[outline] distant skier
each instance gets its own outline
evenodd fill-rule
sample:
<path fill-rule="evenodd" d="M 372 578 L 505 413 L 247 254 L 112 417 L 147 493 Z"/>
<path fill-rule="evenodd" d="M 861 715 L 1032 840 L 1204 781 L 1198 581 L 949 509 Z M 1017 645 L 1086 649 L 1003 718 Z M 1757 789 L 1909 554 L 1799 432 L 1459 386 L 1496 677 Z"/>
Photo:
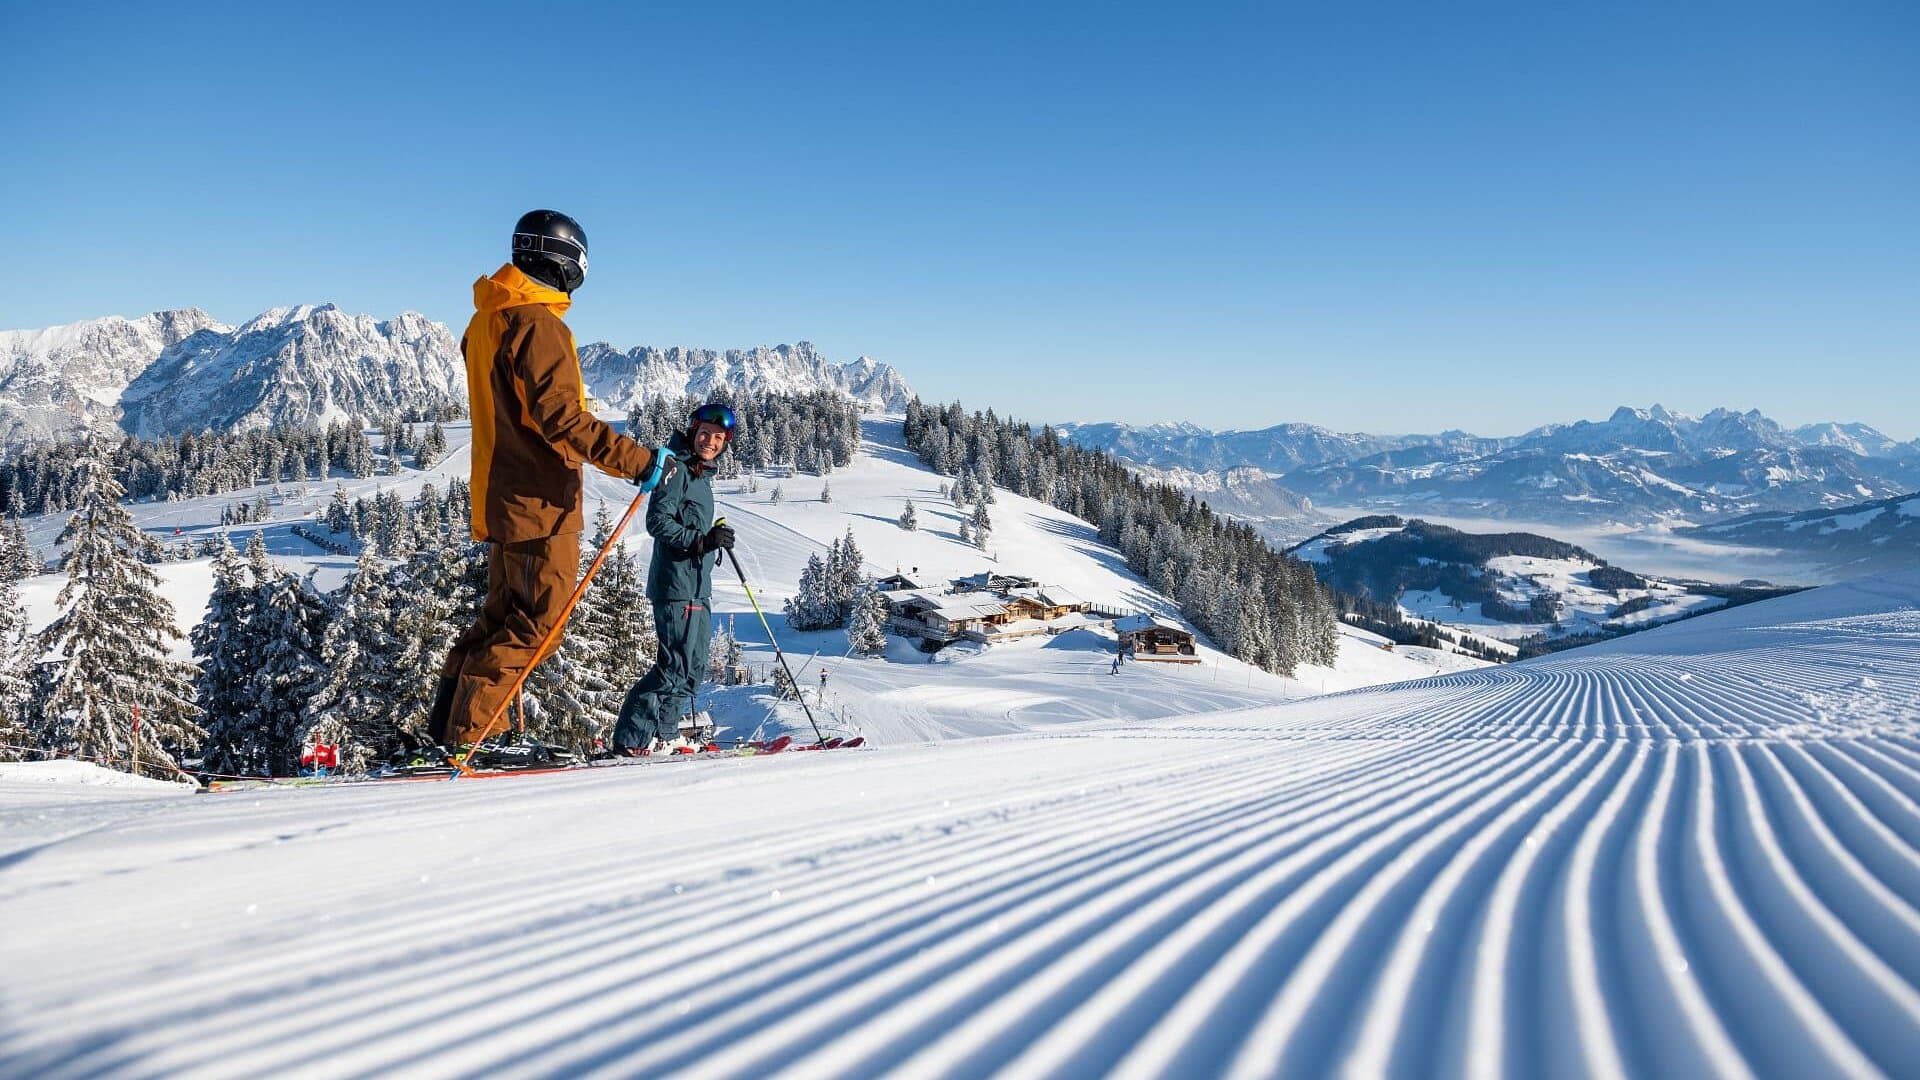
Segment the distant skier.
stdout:
<path fill-rule="evenodd" d="M 478 739 L 521 671 L 545 658 L 534 652 L 557 618 L 575 584 L 583 522 L 581 464 L 591 464 L 610 474 L 633 479 L 644 490 L 658 484 L 670 459 L 664 448 L 648 449 L 599 420 L 586 410 L 586 396 L 573 337 L 561 318 L 587 274 L 587 238 L 577 221 L 552 210 L 535 210 L 521 217 L 513 233 L 511 262 L 474 284 L 475 313 L 462 339 L 472 423 L 471 535 L 488 544 L 488 587 L 480 617 L 449 649 L 429 718 L 429 735 L 436 743 L 455 748 Z"/>
<path fill-rule="evenodd" d="M 1112 662 L 1112 668 L 1110 674 L 1117 675 L 1120 671 L 1124 654 L 1117 650 Z"/>
<path fill-rule="evenodd" d="M 737 430 L 737 419 L 730 406 L 712 402 L 694 410 L 685 432 L 675 435 L 666 449 L 686 464 L 662 482 L 648 503 L 646 529 L 656 541 L 650 562 L 646 592 L 652 605 L 658 641 L 655 665 L 627 693 L 614 733 L 613 752 L 623 756 L 689 751 L 697 747 L 679 734 L 679 717 L 687 711 L 706 666 L 710 644 L 712 571 L 723 551 L 733 548 L 734 530 L 723 522 L 715 522 L 711 475 Z"/>
<path fill-rule="evenodd" d="M 828 678 L 828 672 L 823 666 L 820 672 L 820 700 L 824 703 L 826 695 Z"/>

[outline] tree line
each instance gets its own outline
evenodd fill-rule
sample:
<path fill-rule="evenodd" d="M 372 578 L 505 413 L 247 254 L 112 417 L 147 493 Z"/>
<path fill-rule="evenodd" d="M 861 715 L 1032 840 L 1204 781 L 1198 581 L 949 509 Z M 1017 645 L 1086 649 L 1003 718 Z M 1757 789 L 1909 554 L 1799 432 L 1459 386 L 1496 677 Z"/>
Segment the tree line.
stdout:
<path fill-rule="evenodd" d="M 455 417 L 448 408 L 387 418 L 379 424 L 380 450 L 359 426 L 337 422 L 319 426 L 280 426 L 223 433 L 188 434 L 148 440 L 128 435 L 104 444 L 98 437 L 29 444 L 9 451 L 0 462 L 0 514 L 26 515 L 71 510 L 80 504 L 82 479 L 77 464 L 84 457 L 100 457 L 127 497 L 137 501 L 169 500 L 219 494 L 266 484 L 323 480 L 332 476 L 367 478 L 383 473 L 398 475 L 405 463 L 423 469 L 444 455 L 448 443 L 442 423 Z"/>

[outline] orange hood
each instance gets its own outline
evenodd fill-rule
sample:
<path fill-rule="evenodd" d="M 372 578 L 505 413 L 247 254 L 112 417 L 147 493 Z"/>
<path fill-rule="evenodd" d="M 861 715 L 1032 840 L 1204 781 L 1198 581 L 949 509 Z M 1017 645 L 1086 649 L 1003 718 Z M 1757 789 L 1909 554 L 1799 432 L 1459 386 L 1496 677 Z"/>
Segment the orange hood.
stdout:
<path fill-rule="evenodd" d="M 539 283 L 510 263 L 503 266 L 491 276 L 478 279 L 474 285 L 474 304 L 477 312 L 494 312 L 506 308 L 531 304 L 543 304 L 557 316 L 563 316 L 571 304 L 570 296 L 564 292 Z"/>

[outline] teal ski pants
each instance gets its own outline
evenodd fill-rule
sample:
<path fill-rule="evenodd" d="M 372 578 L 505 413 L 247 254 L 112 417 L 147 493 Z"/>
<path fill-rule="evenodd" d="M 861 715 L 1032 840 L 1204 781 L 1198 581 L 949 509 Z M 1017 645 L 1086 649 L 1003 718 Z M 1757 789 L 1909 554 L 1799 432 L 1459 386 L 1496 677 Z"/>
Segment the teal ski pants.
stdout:
<path fill-rule="evenodd" d="M 627 692 L 614 733 L 614 750 L 647 746 L 653 737 L 670 740 L 678 733 L 680 717 L 690 709 L 696 691 L 705 673 L 711 641 L 711 613 L 707 601 L 658 601 L 652 605 L 658 642 L 657 656 L 653 667 Z"/>

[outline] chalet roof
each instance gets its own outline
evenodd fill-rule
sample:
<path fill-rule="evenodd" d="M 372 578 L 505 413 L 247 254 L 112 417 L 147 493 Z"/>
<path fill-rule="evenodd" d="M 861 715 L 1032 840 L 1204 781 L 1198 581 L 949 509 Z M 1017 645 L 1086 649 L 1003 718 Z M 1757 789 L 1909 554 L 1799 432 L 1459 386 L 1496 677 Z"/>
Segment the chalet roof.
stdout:
<path fill-rule="evenodd" d="M 1152 629 L 1166 630 L 1189 636 L 1192 633 L 1182 626 L 1161 616 L 1150 614 L 1137 614 L 1114 621 L 1113 628 L 1116 632 L 1129 633 Z"/>
<path fill-rule="evenodd" d="M 899 573 L 896 573 L 877 579 L 877 585 L 896 584 L 900 589 L 915 590 L 927 587 L 927 585 L 915 577 L 910 575 Z"/>
<path fill-rule="evenodd" d="M 988 600 L 973 600 L 963 596 L 959 597 L 943 598 L 946 602 L 928 612 L 950 622 L 987 618 L 1005 614 L 1006 610 L 1001 604 Z"/>
<path fill-rule="evenodd" d="M 903 589 L 884 592 L 880 594 L 892 608 L 897 609 L 919 605 L 930 609 L 937 607 L 948 598 L 948 594 L 936 589 Z"/>
<path fill-rule="evenodd" d="M 1009 591 L 1008 596 L 1031 600 L 1047 607 L 1067 607 L 1085 604 L 1084 600 L 1072 591 L 1059 586 L 1046 585 L 1013 589 Z"/>

